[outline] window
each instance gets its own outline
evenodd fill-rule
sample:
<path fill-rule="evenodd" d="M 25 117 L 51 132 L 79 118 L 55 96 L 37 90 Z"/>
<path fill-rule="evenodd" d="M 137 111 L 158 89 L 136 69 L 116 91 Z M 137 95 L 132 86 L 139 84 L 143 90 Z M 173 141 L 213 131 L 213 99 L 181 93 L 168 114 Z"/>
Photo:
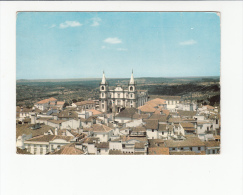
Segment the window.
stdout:
<path fill-rule="evenodd" d="M 154 129 L 152 129 L 152 132 L 154 132 Z"/>
<path fill-rule="evenodd" d="M 212 150 L 212 153 L 215 154 L 215 150 Z"/>
<path fill-rule="evenodd" d="M 183 150 L 183 148 L 180 148 L 180 150 Z"/>
<path fill-rule="evenodd" d="M 218 119 L 216 119 L 216 124 L 218 124 Z"/>
<path fill-rule="evenodd" d="M 120 98 L 120 93 L 118 93 L 118 98 Z"/>
<path fill-rule="evenodd" d="M 102 97 L 104 97 L 104 93 L 102 93 Z"/>
<path fill-rule="evenodd" d="M 104 90 L 104 86 L 103 87 L 102 85 L 101 90 Z"/>
<path fill-rule="evenodd" d="M 58 144 L 57 149 L 60 150 L 60 145 L 59 146 Z"/>
<path fill-rule="evenodd" d="M 191 152 L 192 151 L 192 147 L 190 147 Z"/>
<path fill-rule="evenodd" d="M 102 104 L 102 109 L 104 109 L 104 104 Z"/>
<path fill-rule="evenodd" d="M 162 132 L 162 135 L 164 135 L 164 132 Z"/>
<path fill-rule="evenodd" d="M 133 94 L 130 94 L 131 99 L 133 96 Z"/>
<path fill-rule="evenodd" d="M 172 148 L 172 150 L 175 150 L 175 148 Z"/>
<path fill-rule="evenodd" d="M 134 90 L 133 89 L 133 87 L 130 87 L 130 91 Z"/>
<path fill-rule="evenodd" d="M 40 154 L 43 154 L 43 150 L 42 145 L 40 149 Z"/>
<path fill-rule="evenodd" d="M 37 150 L 37 148 L 34 148 L 34 154 L 36 154 Z"/>
<path fill-rule="evenodd" d="M 199 152 L 201 149 L 201 147 L 198 147 Z"/>

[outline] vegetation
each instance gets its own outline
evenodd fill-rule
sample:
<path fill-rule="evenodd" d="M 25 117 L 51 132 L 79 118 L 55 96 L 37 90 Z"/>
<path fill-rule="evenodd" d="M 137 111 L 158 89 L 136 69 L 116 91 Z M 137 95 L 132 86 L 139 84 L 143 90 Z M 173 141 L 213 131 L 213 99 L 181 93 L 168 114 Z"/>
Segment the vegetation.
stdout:
<path fill-rule="evenodd" d="M 71 79 L 67 80 L 18 80 L 16 90 L 17 88 L 17 105 L 21 106 L 24 105 L 30 108 L 37 102 L 43 99 L 54 97 L 62 101 L 66 101 L 65 106 L 72 104 L 72 102 L 80 101 L 89 99 L 98 99 L 99 95 L 99 86 L 101 79 Z M 148 90 L 149 95 L 152 97 L 164 95 L 182 96 L 184 100 L 185 99 L 189 99 L 196 100 L 198 103 L 214 105 L 219 105 L 220 101 L 220 90 L 219 77 L 193 77 L 189 78 L 139 78 L 135 79 L 137 83 L 137 88 L 143 90 Z M 125 78 L 123 79 L 107 79 L 109 86 L 115 86 L 119 84 L 125 87 L 128 85 L 129 79 Z"/>

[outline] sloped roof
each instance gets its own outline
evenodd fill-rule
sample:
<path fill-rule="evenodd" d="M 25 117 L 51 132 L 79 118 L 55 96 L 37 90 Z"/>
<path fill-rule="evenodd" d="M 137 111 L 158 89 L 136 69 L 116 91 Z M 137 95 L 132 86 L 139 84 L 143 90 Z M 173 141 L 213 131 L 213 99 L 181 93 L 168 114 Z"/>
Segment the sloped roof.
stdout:
<path fill-rule="evenodd" d="M 159 124 L 159 129 L 157 130 L 162 131 L 168 131 L 168 129 L 167 124 Z"/>
<path fill-rule="evenodd" d="M 88 131 L 99 132 L 108 132 L 112 130 L 113 129 L 105 125 L 101 124 L 93 124 L 92 127 L 88 128 L 90 130 Z"/>
<path fill-rule="evenodd" d="M 182 121 L 183 120 L 179 117 L 173 117 L 169 118 L 168 122 L 170 123 L 174 122 L 172 123 L 178 123 Z"/>
<path fill-rule="evenodd" d="M 152 147 L 148 148 L 148 155 L 169 155 L 169 148 L 167 147 Z"/>
<path fill-rule="evenodd" d="M 152 116 L 148 119 L 155 119 L 159 121 L 160 122 L 167 122 L 167 116 L 159 114 L 152 114 Z"/>
<path fill-rule="evenodd" d="M 192 118 L 192 117 L 196 115 L 197 112 L 195 111 L 187 111 L 179 110 L 177 111 L 180 116 L 188 116 Z"/>
<path fill-rule="evenodd" d="M 49 154 L 56 155 L 80 155 L 84 154 L 84 151 L 80 149 L 75 147 L 75 143 L 71 143 L 69 144 L 68 144 L 64 146 L 62 146 L 60 150 L 55 151 Z"/>
<path fill-rule="evenodd" d="M 42 135 L 47 131 L 50 129 L 53 130 L 54 128 L 48 125 L 40 125 L 40 128 L 38 129 L 32 130 L 31 127 L 35 126 L 32 124 L 17 124 L 16 127 L 16 138 L 18 138 L 18 137 L 23 135 L 24 134 L 28 135 L 31 134 L 32 134 L 33 137 L 40 135 Z"/>
<path fill-rule="evenodd" d="M 66 103 L 63 101 L 57 101 L 57 105 L 64 105 Z"/>
<path fill-rule="evenodd" d="M 157 109 L 152 106 L 148 104 L 146 104 L 137 108 L 143 112 L 145 112 L 152 113 L 156 111 L 156 110 Z"/>
<path fill-rule="evenodd" d="M 116 117 L 119 117 L 132 118 L 132 117 L 137 111 L 137 109 L 133 107 L 134 108 L 126 108 L 117 115 Z"/>
<path fill-rule="evenodd" d="M 95 102 L 91 100 L 86 100 L 88 101 L 83 101 L 74 103 L 75 105 L 80 106 L 88 104 L 95 104 Z"/>
<path fill-rule="evenodd" d="M 210 141 L 205 141 L 206 148 L 207 147 L 220 147 L 220 143 L 221 142 L 212 140 Z"/>
<path fill-rule="evenodd" d="M 52 141 L 56 139 L 62 139 L 68 141 L 69 141 L 74 138 L 72 136 L 68 136 L 52 135 L 40 135 L 38 136 L 37 136 L 27 140 L 26 141 L 41 142 L 48 142 Z"/>
<path fill-rule="evenodd" d="M 187 137 L 185 140 L 181 141 L 175 140 L 177 141 L 173 140 L 165 140 L 165 146 L 168 147 L 196 147 L 205 146 L 204 142 L 203 142 L 197 137 Z"/>
<path fill-rule="evenodd" d="M 58 115 L 59 118 L 78 118 L 78 113 L 75 111 L 67 110 L 63 110 L 65 111 L 61 111 Z"/>
<path fill-rule="evenodd" d="M 138 127 L 134 127 L 133 126 L 132 131 L 137 132 L 146 132 L 146 128 L 142 126 L 136 126 Z"/>
<path fill-rule="evenodd" d="M 99 142 L 101 143 L 97 143 L 96 146 L 98 148 L 109 148 L 109 142 Z"/>
<path fill-rule="evenodd" d="M 136 137 L 132 136 L 134 137 L 126 136 L 121 136 L 121 138 L 123 142 L 131 140 L 136 140 L 140 142 L 147 142 L 147 138 L 145 137 Z"/>
<path fill-rule="evenodd" d="M 135 143 L 135 144 L 134 148 L 137 149 L 144 149 L 145 148 L 145 144 L 142 142 L 138 143 Z"/>
<path fill-rule="evenodd" d="M 181 98 L 181 96 L 160 96 L 162 99 L 167 100 L 178 100 L 178 102 Z"/>
<path fill-rule="evenodd" d="M 158 127 L 159 121 L 154 119 L 148 119 L 146 122 L 146 126 L 145 124 L 146 129 L 158 129 Z"/>
<path fill-rule="evenodd" d="M 123 155 L 122 151 L 120 150 L 109 150 L 109 155 Z"/>
<path fill-rule="evenodd" d="M 165 104 L 166 104 L 166 100 L 164 99 L 159 98 L 155 98 L 155 99 L 148 101 L 151 102 L 152 102 L 156 104 L 156 105 Z"/>
<path fill-rule="evenodd" d="M 99 115 L 103 113 L 99 111 L 94 109 L 91 109 L 86 111 L 91 111 L 93 115 Z"/>
<path fill-rule="evenodd" d="M 141 114 L 135 113 L 132 118 L 135 119 L 148 119 L 149 118 L 149 114 Z"/>

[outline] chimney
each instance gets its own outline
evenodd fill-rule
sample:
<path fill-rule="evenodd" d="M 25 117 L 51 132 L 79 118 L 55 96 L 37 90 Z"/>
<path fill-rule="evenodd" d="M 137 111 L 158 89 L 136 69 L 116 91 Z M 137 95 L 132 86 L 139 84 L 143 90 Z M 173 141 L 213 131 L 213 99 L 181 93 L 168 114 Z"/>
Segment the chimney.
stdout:
<path fill-rule="evenodd" d="M 55 131 L 55 135 L 58 135 L 58 130 L 56 126 Z"/>

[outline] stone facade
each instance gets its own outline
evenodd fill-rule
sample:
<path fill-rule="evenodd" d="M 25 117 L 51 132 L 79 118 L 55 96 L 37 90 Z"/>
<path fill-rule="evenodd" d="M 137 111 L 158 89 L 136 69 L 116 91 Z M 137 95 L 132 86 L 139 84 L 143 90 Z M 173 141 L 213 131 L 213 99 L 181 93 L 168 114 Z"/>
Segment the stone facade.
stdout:
<path fill-rule="evenodd" d="M 127 86 L 121 86 L 119 83 L 113 90 L 109 88 L 109 84 L 106 80 L 105 75 L 103 72 L 103 77 L 100 86 L 99 103 L 100 111 L 105 112 L 114 112 L 116 113 L 121 111 L 122 109 L 135 107 L 136 108 L 145 104 L 148 100 L 148 92 L 147 90 L 139 91 L 136 89 L 136 83 L 134 80 L 133 73 L 132 73 L 130 81 Z"/>

